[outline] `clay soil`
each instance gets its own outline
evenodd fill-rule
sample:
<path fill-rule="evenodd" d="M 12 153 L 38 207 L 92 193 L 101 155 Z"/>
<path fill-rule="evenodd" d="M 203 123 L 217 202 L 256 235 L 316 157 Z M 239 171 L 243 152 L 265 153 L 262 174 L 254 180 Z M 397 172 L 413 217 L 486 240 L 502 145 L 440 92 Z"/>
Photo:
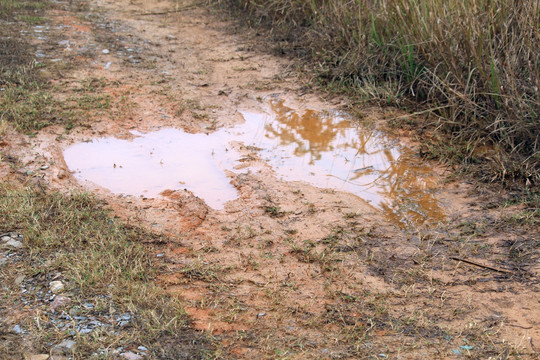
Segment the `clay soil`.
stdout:
<path fill-rule="evenodd" d="M 149 0 L 100 0 L 84 4 L 64 4 L 49 11 L 57 42 L 46 47 L 36 34 L 32 42 L 46 54 L 45 61 L 69 62 L 61 77 L 53 78 L 55 99 L 69 103 L 77 96 L 85 114 L 73 126 L 51 125 L 30 136 L 8 128 L 2 138 L 2 174 L 5 182 L 17 175 L 36 177 L 44 187 L 67 194 L 78 190 L 92 193 L 125 222 L 165 236 L 168 241 L 147 246 L 162 266 L 156 281 L 166 292 L 182 301 L 196 331 L 208 334 L 216 342 L 211 357 L 227 359 L 356 359 L 537 358 L 540 345 L 539 236 L 533 225 L 511 222 L 526 210 L 508 191 L 500 191 L 452 177 L 452 169 L 431 163 L 438 182 L 437 197 L 447 216 L 437 224 L 401 226 L 366 201 L 352 194 L 281 180 L 255 150 L 237 145 L 244 165 L 257 171 L 228 174 L 240 197 L 226 204 L 223 210 L 214 210 L 188 190 L 170 190 L 155 198 L 117 195 L 98 185 L 77 180 L 63 159 L 63 151 L 72 144 L 100 137 L 133 138 L 132 129 L 144 133 L 171 126 L 189 133 L 208 133 L 243 122 L 239 111 L 262 111 L 270 99 L 280 98 L 297 111 L 335 109 L 347 106 L 347 99 L 325 96 L 294 70 L 294 62 L 261 50 L 261 39 L 198 4 Z M 363 122 L 371 125 L 401 114 L 397 109 L 359 108 Z M 17 167 L 5 161 L 7 155 L 19 160 Z M 415 146 L 414 136 L 402 140 Z M 79 94 L 89 94 L 84 103 Z"/>

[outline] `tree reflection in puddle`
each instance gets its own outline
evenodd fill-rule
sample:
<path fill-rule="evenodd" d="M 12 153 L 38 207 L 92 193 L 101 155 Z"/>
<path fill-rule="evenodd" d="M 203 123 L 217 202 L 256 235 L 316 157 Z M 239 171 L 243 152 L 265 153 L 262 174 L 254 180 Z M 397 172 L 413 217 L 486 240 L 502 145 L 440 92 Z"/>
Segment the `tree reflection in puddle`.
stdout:
<path fill-rule="evenodd" d="M 337 112 L 317 112 L 310 109 L 300 113 L 285 106 L 282 101 L 275 101 L 270 104 L 270 115 L 243 113 L 247 123 L 259 124 L 264 123 L 264 131 L 249 131 L 254 137 L 242 139 L 246 143 L 262 149 L 260 153 L 272 166 L 280 176 L 289 181 L 304 181 L 319 187 L 329 188 L 353 193 L 367 200 L 374 206 L 381 209 L 394 221 L 404 226 L 442 220 L 445 215 L 434 195 L 437 184 L 437 177 L 433 169 L 414 155 L 412 150 L 400 146 L 397 141 L 390 138 L 378 131 L 364 128 L 355 123 L 345 115 Z"/>

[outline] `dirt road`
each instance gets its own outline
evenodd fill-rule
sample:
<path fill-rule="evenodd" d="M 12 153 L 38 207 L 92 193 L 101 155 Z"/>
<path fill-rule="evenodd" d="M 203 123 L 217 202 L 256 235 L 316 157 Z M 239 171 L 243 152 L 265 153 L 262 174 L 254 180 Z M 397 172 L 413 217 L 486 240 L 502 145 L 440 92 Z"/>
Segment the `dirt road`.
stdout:
<path fill-rule="evenodd" d="M 52 11 L 58 42 L 44 50 L 44 61 L 75 63 L 56 80 L 57 97 L 69 104 L 77 94 L 78 107 L 88 109 L 80 123 L 67 131 L 65 126 L 49 126 L 32 137 L 9 132 L 9 151 L 24 162 L 23 171 L 35 171 L 48 187 L 65 192 L 90 191 L 125 221 L 168 236 L 172 241 L 149 248 L 164 264 L 157 282 L 184 303 L 196 329 L 216 336 L 216 358 L 347 358 L 496 358 L 515 353 L 531 359 L 540 343 L 540 319 L 538 250 L 519 248 L 539 236 L 533 232 L 517 231 L 504 219 L 523 210 L 518 206 L 496 207 L 503 195 L 446 178 L 452 170 L 422 161 L 416 154 L 417 142 L 402 130 L 379 130 L 380 120 L 404 115 L 395 109 L 361 108 L 362 118 L 347 114 L 345 98 L 327 98 L 294 71 L 294 63 L 261 50 L 256 35 L 240 33 L 236 26 L 189 2 L 100 0 L 83 7 Z M 363 162 L 350 167 L 349 151 Z M 333 158 L 330 172 L 322 162 Z M 357 185 L 366 178 L 370 186 Z M 458 260 L 467 259 L 483 267 Z"/>

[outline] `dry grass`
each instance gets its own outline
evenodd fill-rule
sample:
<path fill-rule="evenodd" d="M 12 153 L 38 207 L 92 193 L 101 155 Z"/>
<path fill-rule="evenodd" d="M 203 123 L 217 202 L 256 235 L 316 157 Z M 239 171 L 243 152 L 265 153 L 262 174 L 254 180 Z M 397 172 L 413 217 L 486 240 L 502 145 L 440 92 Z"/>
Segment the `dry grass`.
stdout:
<path fill-rule="evenodd" d="M 159 269 L 152 259 L 152 253 L 143 243 L 153 241 L 157 236 L 136 228 L 127 226 L 116 220 L 93 199 L 86 194 L 75 194 L 68 196 L 56 193 L 46 193 L 32 187 L 24 188 L 2 185 L 0 189 L 0 233 L 17 232 L 24 235 L 24 250 L 14 251 L 23 261 L 2 267 L 0 276 L 6 284 L 12 284 L 17 276 L 24 275 L 23 285 L 37 289 L 21 295 L 34 304 L 29 310 L 29 316 L 21 325 L 32 335 L 26 337 L 37 350 L 46 352 L 63 338 L 73 336 L 78 343 L 73 358 L 86 359 L 92 354 L 101 352 L 103 359 L 110 357 L 113 349 L 131 344 L 145 345 L 151 349 L 152 358 L 171 358 L 160 354 L 168 353 L 182 359 L 181 353 L 187 352 L 191 358 L 202 358 L 209 343 L 203 336 L 189 329 L 189 321 L 179 300 L 167 296 L 153 283 Z M 76 328 L 58 329 L 48 308 L 48 297 L 42 299 L 39 294 L 47 291 L 48 283 L 53 276 L 66 284 L 66 295 L 72 299 L 68 314 L 82 316 L 94 316 L 106 325 L 118 316 L 127 312 L 132 318 L 131 326 L 123 328 L 107 325 L 90 333 L 70 333 Z M 13 310 L 21 300 L 18 287 L 10 285 L 1 291 L 3 302 L 0 313 Z M 94 304 L 93 310 L 84 310 L 83 303 Z M 177 337 L 184 337 L 181 342 Z"/>
<path fill-rule="evenodd" d="M 483 0 L 450 1 L 428 0 L 331 0 L 214 0 L 209 2 L 232 6 L 245 20 L 245 12 L 250 13 L 252 24 L 269 24 L 281 47 L 285 41 L 299 55 L 309 57 L 320 80 L 326 85 L 357 96 L 385 103 L 404 105 L 410 100 L 431 116 L 435 128 L 445 135 L 442 141 L 448 145 L 440 155 L 453 157 L 464 163 L 486 162 L 490 178 L 502 180 L 517 179 L 538 184 L 540 177 L 540 145 L 538 138 L 540 127 L 540 61 L 538 55 L 540 48 L 540 2 L 536 0 L 497 0 L 488 2 Z M 486 146 L 491 150 L 488 155 L 482 151 Z"/>

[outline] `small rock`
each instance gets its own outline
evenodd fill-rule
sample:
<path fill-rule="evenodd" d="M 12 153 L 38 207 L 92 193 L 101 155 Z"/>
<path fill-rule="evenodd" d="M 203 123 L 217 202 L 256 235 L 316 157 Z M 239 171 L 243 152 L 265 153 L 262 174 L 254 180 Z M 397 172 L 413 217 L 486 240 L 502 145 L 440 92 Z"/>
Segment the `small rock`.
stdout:
<path fill-rule="evenodd" d="M 127 352 L 122 354 L 121 353 L 121 357 L 128 360 L 139 360 L 143 359 L 143 357 L 139 355 L 132 352 Z"/>
<path fill-rule="evenodd" d="M 76 345 L 75 341 L 68 339 L 64 339 L 61 343 L 57 345 L 52 349 L 52 353 L 58 355 L 63 355 L 71 353 L 74 351 Z"/>
<path fill-rule="evenodd" d="M 12 239 L 10 238 L 12 237 L 5 235 L 1 237 L 2 242 L 6 242 Z"/>
<path fill-rule="evenodd" d="M 46 170 L 50 167 L 47 165 L 43 165 L 45 166 L 41 166 L 40 169 L 42 170 Z"/>
<path fill-rule="evenodd" d="M 63 291 L 65 286 L 64 285 L 61 281 L 53 281 L 49 283 L 51 292 L 55 294 L 60 292 Z"/>
<path fill-rule="evenodd" d="M 2 256 L 0 258 L 0 266 L 1 266 L 7 263 L 8 259 Z"/>
<path fill-rule="evenodd" d="M 148 349 L 144 346 L 139 346 L 137 349 L 140 351 L 147 351 Z"/>
<path fill-rule="evenodd" d="M 84 303 L 83 306 L 85 309 L 89 309 L 89 310 L 94 308 L 93 304 L 89 303 Z"/>
<path fill-rule="evenodd" d="M 51 312 L 55 312 L 56 310 L 64 307 L 70 304 L 71 300 L 71 299 L 65 296 L 61 296 L 60 294 L 60 296 L 56 296 L 54 300 L 50 305 L 50 310 Z"/>
<path fill-rule="evenodd" d="M 21 327 L 21 326 L 17 324 L 17 325 L 14 326 L 12 330 L 17 334 L 23 334 L 24 332 L 24 331 Z"/>
<path fill-rule="evenodd" d="M 53 355 L 47 360 L 68 360 L 69 358 L 65 356 L 59 355 Z"/>
<path fill-rule="evenodd" d="M 49 355 L 47 354 L 39 354 L 35 355 L 30 355 L 28 358 L 28 360 L 47 360 L 49 359 Z"/>
<path fill-rule="evenodd" d="M 19 285 L 24 281 L 25 277 L 24 275 L 20 275 L 15 279 L 14 283 L 15 281 L 15 285 Z"/>
<path fill-rule="evenodd" d="M 109 54 L 110 51 L 107 49 L 105 49 L 101 51 L 103 52 L 101 53 L 105 54 Z"/>
<path fill-rule="evenodd" d="M 59 170 L 58 175 L 57 173 L 57 178 L 59 179 L 63 179 L 67 177 L 67 175 L 66 171 L 62 170 Z"/>
<path fill-rule="evenodd" d="M 5 246 L 16 248 L 21 248 L 23 247 L 23 243 L 20 241 L 10 238 L 9 240 L 5 242 Z"/>
<path fill-rule="evenodd" d="M 128 326 L 129 326 L 129 322 L 127 321 L 119 321 L 118 324 L 119 327 L 124 328 Z"/>

